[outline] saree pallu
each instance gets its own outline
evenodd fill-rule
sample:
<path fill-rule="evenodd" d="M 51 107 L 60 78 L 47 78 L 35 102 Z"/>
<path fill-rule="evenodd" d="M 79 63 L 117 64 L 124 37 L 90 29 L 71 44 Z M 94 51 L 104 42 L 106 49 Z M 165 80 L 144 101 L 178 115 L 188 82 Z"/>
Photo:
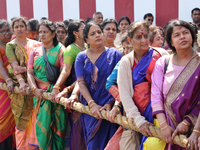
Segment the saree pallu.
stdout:
<path fill-rule="evenodd" d="M 93 64 L 87 56 L 86 52 L 80 52 L 77 56 L 75 64 L 75 69 L 78 81 L 82 80 L 86 81 L 88 89 L 92 97 L 98 105 L 103 106 L 106 104 L 113 104 L 114 102 L 114 98 L 108 92 L 105 88 L 106 80 L 119 60 L 120 60 L 122 55 L 120 51 L 114 48 L 109 48 L 103 52 L 99 57 L 94 64 Z M 99 119 L 97 119 L 89 115 L 85 114 L 81 114 L 82 123 L 84 134 L 84 136 L 87 147 L 88 150 L 103 150 L 106 146 L 111 137 L 113 136 L 116 131 L 118 127 L 118 125 L 105 120 Z M 81 97 L 81 101 L 84 105 L 88 104 L 84 97 L 82 95 Z"/>
<path fill-rule="evenodd" d="M 24 130 L 26 127 L 31 117 L 33 109 L 33 96 L 31 95 L 15 94 L 11 94 L 10 92 L 9 96 L 11 100 L 11 104 L 12 112 L 13 112 L 17 128 L 20 130 Z M 15 61 L 17 61 L 20 67 L 27 67 L 29 54 L 31 49 L 40 45 L 42 44 L 40 43 L 29 39 L 25 47 L 23 48 L 15 41 L 14 40 L 6 44 L 6 54 L 10 63 L 10 64 Z M 13 73 L 13 68 L 10 66 L 8 66 L 8 71 L 10 76 L 17 86 L 19 86 L 19 84 L 16 78 Z M 21 75 L 25 82 L 27 82 L 27 77 L 26 73 L 22 73 Z"/>
<path fill-rule="evenodd" d="M 39 101 L 35 96 L 33 99 L 35 108 L 39 108 L 39 111 L 35 113 L 37 113 L 37 122 L 35 127 L 36 129 L 36 134 L 38 141 L 38 145 L 40 150 L 52 149 L 53 150 L 64 150 L 65 144 L 65 136 L 67 124 L 67 113 L 65 109 L 62 105 L 55 103 L 50 102 L 52 101 L 47 100 L 43 100 Z M 38 88 L 43 89 L 48 91 L 46 92 L 51 92 L 53 89 L 53 84 L 50 84 L 47 79 L 46 74 L 46 64 L 44 60 L 43 55 L 40 56 L 34 59 L 34 69 L 35 77 Z M 57 66 L 56 64 L 60 61 L 60 57 L 57 55 L 62 55 L 62 46 L 63 45 L 59 44 L 57 46 L 51 49 L 47 52 L 47 56 L 48 60 L 51 65 Z M 41 46 L 40 47 L 36 49 L 40 49 L 41 52 L 42 50 Z"/>
<path fill-rule="evenodd" d="M 151 48 L 149 50 L 136 65 L 135 61 L 132 68 L 133 83 L 133 87 L 134 91 L 133 100 L 135 104 L 138 108 L 142 116 L 144 116 L 147 121 L 153 124 L 154 124 L 154 120 L 152 116 L 152 111 L 150 98 L 151 88 L 151 76 L 156 60 L 161 57 L 161 54 L 159 53 L 155 50 Z M 142 150 L 144 145 L 143 144 L 147 141 L 145 140 L 150 139 L 142 134 L 142 139 L 141 143 L 140 150 Z M 164 144 L 160 139 L 160 144 L 164 145 L 162 144 Z M 157 138 L 154 139 L 157 140 Z M 151 143 L 153 142 L 152 140 Z"/>
<path fill-rule="evenodd" d="M 199 114 L 200 106 L 200 57 L 197 53 L 185 67 L 183 70 L 174 82 L 171 87 L 168 93 L 164 102 L 165 111 L 167 119 L 168 124 L 174 128 L 175 129 L 179 123 L 183 121 L 185 119 L 193 126 L 195 126 Z M 168 144 L 166 149 L 167 149 L 185 150 L 186 149 L 177 145 L 172 145 Z"/>

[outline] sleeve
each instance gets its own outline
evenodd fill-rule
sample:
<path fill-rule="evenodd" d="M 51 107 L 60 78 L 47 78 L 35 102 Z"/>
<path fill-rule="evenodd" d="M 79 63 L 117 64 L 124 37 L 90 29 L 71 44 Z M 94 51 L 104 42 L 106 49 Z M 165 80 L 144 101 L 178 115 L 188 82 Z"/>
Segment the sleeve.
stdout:
<path fill-rule="evenodd" d="M 162 57 L 157 60 L 152 73 L 151 78 L 152 82 L 151 87 L 151 101 L 152 113 L 155 118 L 155 116 L 156 114 L 161 113 L 165 113 L 164 109 L 164 105 L 163 92 L 164 73 L 164 68 L 165 60 L 164 62 L 165 58 L 164 60 L 165 57 Z"/>
<path fill-rule="evenodd" d="M 127 116 L 128 118 L 132 118 L 133 119 L 135 123 L 138 128 L 143 124 L 146 122 L 147 122 L 143 116 L 142 117 L 139 111 L 132 98 L 133 96 L 133 94 L 131 88 L 134 88 L 130 86 L 130 82 L 132 82 L 130 79 L 131 76 L 132 78 L 130 62 L 126 56 L 123 56 L 121 60 L 118 71 L 118 75 L 117 80 L 120 96 L 121 100 Z"/>
<path fill-rule="evenodd" d="M 66 64 L 70 64 L 72 66 L 74 64 L 77 54 L 73 48 L 74 47 L 68 46 L 66 50 L 64 51 L 63 56 L 63 63 Z"/>
<path fill-rule="evenodd" d="M 82 52 L 78 54 L 75 62 L 75 70 L 76 76 L 78 81 L 84 80 L 83 75 L 84 60 L 83 52 Z"/>
<path fill-rule="evenodd" d="M 118 69 L 120 62 L 121 61 L 119 61 L 113 70 L 111 74 L 107 79 L 106 86 L 106 90 L 109 91 L 109 90 L 112 85 L 116 85 L 117 83 L 117 77 Z"/>
<path fill-rule="evenodd" d="M 34 49 L 32 49 L 30 55 L 29 54 L 28 67 L 26 68 L 30 69 L 33 69 L 34 67 L 33 68 L 34 60 Z"/>
<path fill-rule="evenodd" d="M 10 64 L 11 64 L 16 61 L 17 61 L 14 50 L 15 49 L 14 44 L 8 43 L 6 45 L 6 55 Z"/>

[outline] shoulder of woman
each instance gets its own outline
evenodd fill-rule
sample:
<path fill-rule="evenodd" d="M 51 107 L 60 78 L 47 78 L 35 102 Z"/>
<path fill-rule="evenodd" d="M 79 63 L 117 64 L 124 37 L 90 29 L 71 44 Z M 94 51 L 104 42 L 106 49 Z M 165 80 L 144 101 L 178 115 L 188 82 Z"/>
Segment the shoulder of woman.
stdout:
<path fill-rule="evenodd" d="M 106 51 L 112 52 L 110 53 L 115 53 L 121 55 L 122 55 L 122 52 L 116 48 L 114 47 L 110 47 L 106 49 L 108 50 Z"/>
<path fill-rule="evenodd" d="M 121 63 L 124 64 L 130 65 L 133 64 L 133 59 L 134 53 L 133 55 L 134 52 L 133 51 L 125 55 L 121 58 L 121 60 L 120 65 Z"/>
<path fill-rule="evenodd" d="M 150 47 L 155 50 L 159 53 L 162 55 L 160 56 L 169 55 L 169 54 L 165 49 L 157 47 Z"/>

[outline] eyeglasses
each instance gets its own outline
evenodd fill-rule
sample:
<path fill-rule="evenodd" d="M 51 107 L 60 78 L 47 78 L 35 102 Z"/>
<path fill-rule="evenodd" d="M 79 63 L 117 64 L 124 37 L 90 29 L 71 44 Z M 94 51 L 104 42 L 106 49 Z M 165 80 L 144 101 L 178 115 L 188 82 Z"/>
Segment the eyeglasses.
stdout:
<path fill-rule="evenodd" d="M 11 33 L 11 30 L 4 30 L 0 32 L 1 34 L 5 35 L 7 33 Z"/>
<path fill-rule="evenodd" d="M 153 19 L 148 19 L 148 21 L 152 21 L 153 23 Z"/>
<path fill-rule="evenodd" d="M 79 29 L 77 30 L 79 31 L 84 29 L 85 28 L 81 28 Z"/>

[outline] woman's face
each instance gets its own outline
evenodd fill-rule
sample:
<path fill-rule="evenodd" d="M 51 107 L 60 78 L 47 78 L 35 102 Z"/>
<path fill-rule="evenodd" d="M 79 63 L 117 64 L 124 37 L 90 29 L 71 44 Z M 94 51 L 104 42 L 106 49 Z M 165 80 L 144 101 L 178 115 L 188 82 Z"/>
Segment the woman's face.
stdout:
<path fill-rule="evenodd" d="M 114 42 L 114 41 L 116 37 L 117 32 L 117 28 L 115 24 L 116 23 L 107 23 L 103 30 L 104 37 L 106 41 Z"/>
<path fill-rule="evenodd" d="M 127 29 L 128 31 L 129 23 L 128 21 L 124 19 L 124 20 L 121 21 L 119 25 L 119 29 L 121 33 L 124 33 Z"/>
<path fill-rule="evenodd" d="M 128 54 L 129 53 L 133 50 L 132 46 L 127 42 L 123 42 L 122 44 L 123 48 L 123 51 L 124 55 Z"/>
<path fill-rule="evenodd" d="M 50 42 L 53 42 L 53 39 L 55 35 L 55 31 L 53 34 L 49 29 L 49 27 L 48 29 L 45 25 L 41 25 L 39 29 L 39 37 L 42 43 L 47 44 Z"/>
<path fill-rule="evenodd" d="M 141 27 L 136 30 L 135 31 L 131 40 L 131 43 L 135 52 L 138 53 L 136 52 L 146 53 L 147 49 L 148 51 L 149 46 L 149 42 L 148 31 L 146 27 Z"/>
<path fill-rule="evenodd" d="M 14 24 L 13 32 L 16 36 L 17 37 L 26 36 L 27 29 L 24 23 L 20 20 L 18 22 L 17 20 Z"/>
<path fill-rule="evenodd" d="M 9 27 L 6 25 L 4 25 L 0 30 L 0 40 L 4 43 L 8 43 L 10 41 L 12 34 L 10 27 Z"/>
<path fill-rule="evenodd" d="M 192 48 L 192 36 L 190 30 L 182 26 L 175 26 L 173 29 L 173 31 L 171 37 L 171 45 L 177 50 Z"/>
<path fill-rule="evenodd" d="M 159 30 L 158 29 L 154 37 L 153 42 L 151 45 L 153 47 L 162 47 L 163 41 L 164 39 L 161 35 L 161 31 Z"/>
<path fill-rule="evenodd" d="M 56 29 L 56 33 L 58 42 L 61 42 L 61 44 L 64 40 L 66 36 L 66 32 L 64 28 L 60 26 L 59 25 Z"/>
<path fill-rule="evenodd" d="M 90 47 L 95 47 L 102 46 L 103 44 L 103 34 L 99 26 L 95 24 L 93 24 L 90 28 L 88 34 L 88 38 L 86 40 L 88 45 L 89 43 Z"/>

